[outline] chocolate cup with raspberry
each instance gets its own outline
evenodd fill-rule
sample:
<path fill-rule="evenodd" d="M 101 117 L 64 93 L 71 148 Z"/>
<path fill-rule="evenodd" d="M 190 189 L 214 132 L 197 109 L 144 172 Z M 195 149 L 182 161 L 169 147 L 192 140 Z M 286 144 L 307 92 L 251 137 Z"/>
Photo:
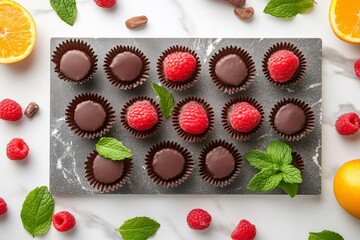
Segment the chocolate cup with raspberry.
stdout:
<path fill-rule="evenodd" d="M 237 92 L 242 91 L 248 88 L 248 87 L 255 78 L 256 74 L 255 62 L 253 61 L 252 57 L 248 52 L 241 48 L 234 46 L 229 46 L 220 50 L 212 56 L 209 62 L 209 72 L 212 80 L 217 87 L 224 93 L 233 94 Z"/>
<path fill-rule="evenodd" d="M 201 63 L 199 58 L 196 52 L 187 47 L 183 46 L 176 45 L 171 47 L 164 51 L 160 57 L 158 58 L 157 65 L 157 71 L 160 82 L 166 87 L 174 90 L 181 91 L 190 88 L 195 84 L 199 77 L 201 69 Z M 192 74 L 189 78 L 183 81 L 175 82 L 168 79 L 167 78 L 164 71 L 164 62 L 167 56 L 171 55 L 170 54 L 176 53 L 178 52 L 183 52 L 187 53 L 191 55 L 195 58 L 196 62 L 196 66 L 195 69 Z"/>
<path fill-rule="evenodd" d="M 303 174 L 305 166 L 304 162 L 300 154 L 296 152 L 292 152 L 293 162 L 292 160 L 292 165 L 293 165 L 298 169 L 300 170 L 301 174 Z"/>
<path fill-rule="evenodd" d="M 194 161 L 192 160 L 190 152 L 179 144 L 175 142 L 163 141 L 151 147 L 147 154 L 145 158 L 145 164 L 147 173 L 151 180 L 156 184 L 163 187 L 168 188 L 172 188 L 177 186 L 181 184 L 190 176 L 193 171 L 194 165 Z"/>
<path fill-rule="evenodd" d="M 104 68 L 107 78 L 112 85 L 118 88 L 123 90 L 127 90 L 132 89 L 144 83 L 148 79 L 149 75 L 150 63 L 148 59 L 142 51 L 135 47 L 131 46 L 118 45 L 113 48 L 106 54 L 104 64 Z"/>
<path fill-rule="evenodd" d="M 250 139 L 253 135 L 259 131 L 264 120 L 264 111 L 262 106 L 254 99 L 250 97 L 237 97 L 232 99 L 224 105 L 221 115 L 222 120 L 222 124 L 224 128 L 230 135 L 233 139 L 242 141 L 246 141 Z M 259 122 L 255 128 L 248 132 L 240 132 L 233 128 L 230 123 L 229 116 L 231 112 L 233 107 L 237 104 L 242 103 L 242 102 L 246 102 L 247 103 L 253 107 L 259 112 L 261 117 Z"/>
<path fill-rule="evenodd" d="M 312 132 L 315 126 L 315 118 L 314 113 L 309 105 L 303 101 L 295 98 L 285 98 L 275 104 L 271 111 L 269 118 L 270 120 L 270 124 L 275 132 L 276 132 L 284 139 L 288 141 L 299 141 L 308 134 Z"/>
<path fill-rule="evenodd" d="M 91 80 L 94 76 L 97 70 L 97 57 L 92 47 L 87 43 L 82 40 L 72 39 L 64 41 L 58 45 L 53 53 L 51 61 L 55 64 L 54 70 L 57 74 L 59 78 L 64 81 L 79 84 L 85 83 L 86 81 Z"/>
<path fill-rule="evenodd" d="M 275 44 L 269 48 L 267 52 L 265 54 L 262 63 L 262 69 L 265 76 L 268 81 L 273 84 L 281 88 L 290 86 L 294 85 L 300 81 L 302 80 L 306 71 L 306 63 L 307 65 L 306 59 L 302 52 L 293 44 L 288 42 L 281 42 Z M 275 81 L 271 78 L 270 73 L 268 69 L 268 62 L 271 56 L 275 53 L 281 50 L 287 50 L 291 52 L 297 57 L 299 61 L 299 65 L 296 71 L 291 79 L 287 81 L 283 82 L 279 82 Z"/>
<path fill-rule="evenodd" d="M 156 102 L 155 100 L 149 97 L 145 96 L 138 96 L 128 101 L 123 107 L 121 111 L 121 113 L 120 120 L 125 129 L 129 131 L 135 138 L 140 139 L 149 138 L 147 137 L 153 136 L 161 125 L 163 120 L 162 117 L 162 113 L 160 107 Z M 134 104 L 138 102 L 143 102 L 141 101 L 145 101 L 150 103 L 154 108 L 156 112 L 158 117 L 158 121 L 156 122 L 154 126 L 147 130 L 141 131 L 133 128 L 129 125 L 128 121 L 127 114 L 129 110 L 133 105 Z"/>
<path fill-rule="evenodd" d="M 227 142 L 223 140 L 215 140 L 206 145 L 204 149 L 201 151 L 199 161 L 199 172 L 202 179 L 211 185 L 217 187 L 224 187 L 230 185 L 239 174 L 241 167 L 242 159 L 240 154 L 233 144 Z"/>
<path fill-rule="evenodd" d="M 191 96 L 184 99 L 177 103 L 175 107 L 174 107 L 172 119 L 173 125 L 175 130 L 181 138 L 188 142 L 199 142 L 205 140 L 214 127 L 214 113 L 212 107 L 206 101 L 201 98 Z M 180 125 L 180 116 L 185 106 L 190 103 L 193 103 L 198 104 L 205 110 L 208 120 L 208 126 L 205 130 L 205 131 L 200 134 L 196 135 L 191 134 L 183 130 Z"/>
<path fill-rule="evenodd" d="M 85 178 L 93 188 L 101 192 L 110 192 L 120 188 L 129 181 L 132 171 L 133 166 L 132 159 L 127 159 L 120 161 L 115 161 L 101 157 L 95 150 L 91 153 L 90 153 L 85 162 Z"/>
<path fill-rule="evenodd" d="M 115 112 L 109 102 L 103 97 L 97 94 L 93 93 L 85 93 L 77 96 L 70 102 L 66 110 L 65 114 L 66 118 L 66 122 L 70 130 L 80 137 L 90 139 L 101 137 L 109 131 L 116 119 Z"/>

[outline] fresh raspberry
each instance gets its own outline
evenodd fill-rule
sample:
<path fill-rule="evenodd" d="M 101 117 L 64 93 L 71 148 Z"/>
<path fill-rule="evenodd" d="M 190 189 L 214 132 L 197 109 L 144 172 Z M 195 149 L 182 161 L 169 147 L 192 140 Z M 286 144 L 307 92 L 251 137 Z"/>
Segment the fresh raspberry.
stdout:
<path fill-rule="evenodd" d="M 0 119 L 11 121 L 16 121 L 22 118 L 22 109 L 20 105 L 16 102 L 10 99 L 5 99 L 0 102 Z"/>
<path fill-rule="evenodd" d="M 255 238 L 256 234 L 256 227 L 252 224 L 246 220 L 241 220 L 240 222 L 233 232 L 231 236 L 233 240 L 252 240 Z"/>
<path fill-rule="evenodd" d="M 166 57 L 163 63 L 164 71 L 166 78 L 174 82 L 182 82 L 190 78 L 194 72 L 194 71 L 196 67 L 196 60 L 193 55 L 190 54 L 186 52 L 177 52 L 171 54 Z"/>
<path fill-rule="evenodd" d="M 63 232 L 71 230 L 75 225 L 76 223 L 75 217 L 70 213 L 66 211 L 62 211 L 57 213 L 53 216 L 53 225 L 57 231 L 58 230 L 59 232 Z"/>
<path fill-rule="evenodd" d="M 7 205 L 3 198 L 0 198 L 0 215 L 2 215 L 7 212 Z"/>
<path fill-rule="evenodd" d="M 202 133 L 208 128 L 209 124 L 209 122 L 207 114 L 203 107 L 200 104 L 196 103 L 188 103 L 182 110 L 179 117 L 179 122 L 181 129 L 190 134 L 197 135 L 201 134 Z"/>
<path fill-rule="evenodd" d="M 291 80 L 291 79 L 295 73 L 298 68 L 299 64 L 299 60 L 297 56 L 292 52 L 287 50 L 280 50 L 271 55 L 271 56 L 268 61 L 268 69 L 270 73 L 271 78 L 276 82 L 285 82 Z"/>
<path fill-rule="evenodd" d="M 113 7 L 116 3 L 116 0 L 94 0 L 96 4 L 100 7 L 105 8 L 109 8 Z"/>
<path fill-rule="evenodd" d="M 355 60 L 354 67 L 355 73 L 358 78 L 360 78 L 360 60 L 359 58 L 356 62 Z"/>
<path fill-rule="evenodd" d="M 335 124 L 336 129 L 340 135 L 350 135 L 354 134 L 359 131 L 360 125 L 360 121 L 359 117 L 356 113 L 352 112 L 351 113 L 347 113 L 340 116 L 337 120 Z"/>
<path fill-rule="evenodd" d="M 259 123 L 261 119 L 261 116 L 259 111 L 248 103 L 247 102 L 243 102 L 236 104 L 232 109 L 229 116 L 231 127 L 240 132 L 245 132 L 243 133 L 249 132 L 255 128 Z"/>
<path fill-rule="evenodd" d="M 187 222 L 190 228 L 196 230 L 203 230 L 208 228 L 210 224 L 212 219 L 210 214 L 206 211 L 202 209 L 194 209 L 190 211 L 187 216 Z"/>
<path fill-rule="evenodd" d="M 129 110 L 127 114 L 127 121 L 130 127 L 137 130 L 142 131 L 148 130 L 152 128 L 158 121 L 158 115 L 155 109 L 152 105 L 152 104 L 147 101 L 141 101 L 134 103 L 129 109 Z"/>
<path fill-rule="evenodd" d="M 7 150 L 6 148 L 7 157 L 12 160 L 22 160 L 26 158 L 29 152 L 29 148 L 27 144 L 25 143 L 23 139 L 19 138 L 13 138 L 7 145 Z"/>

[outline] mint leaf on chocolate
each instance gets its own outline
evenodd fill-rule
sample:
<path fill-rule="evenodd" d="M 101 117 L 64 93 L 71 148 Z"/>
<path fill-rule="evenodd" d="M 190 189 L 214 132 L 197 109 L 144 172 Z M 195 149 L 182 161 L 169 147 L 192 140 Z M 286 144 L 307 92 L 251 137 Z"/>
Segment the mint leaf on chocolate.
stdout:
<path fill-rule="evenodd" d="M 56 12 L 59 17 L 65 22 L 70 25 L 73 26 L 74 23 L 77 15 L 76 0 L 50 0 L 50 3 L 52 7 Z"/>
<path fill-rule="evenodd" d="M 155 93 L 159 96 L 160 100 L 159 104 L 162 112 L 165 117 L 166 118 L 170 117 L 172 114 L 174 107 L 175 103 L 172 94 L 169 92 L 163 87 L 155 83 L 152 83 L 151 86 Z"/>
<path fill-rule="evenodd" d="M 33 237 L 47 233 L 50 228 L 52 221 L 52 217 L 54 213 L 54 200 L 51 194 L 46 186 L 41 186 L 43 187 L 38 187 L 29 193 L 24 202 L 22 207 L 21 214 L 21 219 L 25 230 L 30 233 Z"/>
<path fill-rule="evenodd" d="M 278 185 L 282 180 L 282 175 L 274 170 L 272 169 L 263 169 L 262 171 L 255 175 L 253 179 L 252 179 L 247 187 L 249 190 L 256 191 L 270 191 L 276 188 Z"/>
<path fill-rule="evenodd" d="M 287 165 L 291 164 L 292 160 L 292 150 L 290 146 L 284 142 L 279 140 L 277 141 L 273 141 L 268 144 L 267 149 L 267 153 L 271 155 L 274 162 L 275 163 L 276 163 L 280 166 L 285 165 Z"/>
<path fill-rule="evenodd" d="M 304 13 L 314 6 L 314 1 L 312 0 L 270 0 L 264 10 L 264 13 L 269 14 L 276 17 L 283 18 L 288 18 Z"/>
<path fill-rule="evenodd" d="M 339 234 L 335 232 L 327 230 L 323 230 L 325 231 L 314 233 L 316 232 L 311 232 L 310 231 L 308 240 L 344 240 L 344 238 Z"/>
<path fill-rule="evenodd" d="M 294 198 L 296 195 L 297 194 L 299 185 L 295 183 L 287 183 L 283 181 L 282 180 L 278 186 L 278 188 L 282 189 L 285 193 L 286 193 L 292 198 Z"/>
<path fill-rule="evenodd" d="M 116 161 L 124 160 L 132 157 L 132 153 L 131 150 L 124 146 L 121 142 L 114 138 L 106 137 L 104 137 L 100 139 L 96 145 L 96 150 L 99 154 L 102 157 Z"/>
<path fill-rule="evenodd" d="M 272 168 L 274 163 L 272 158 L 271 155 L 266 152 L 264 152 L 256 150 L 251 150 L 244 155 L 244 158 L 248 161 L 251 166 L 259 170 L 261 170 L 267 168 Z"/>
<path fill-rule="evenodd" d="M 286 165 L 288 166 L 284 166 L 281 168 L 281 172 L 283 180 L 288 183 L 301 183 L 302 181 L 301 174 L 300 170 L 295 167 L 291 165 Z"/>
<path fill-rule="evenodd" d="M 124 222 L 123 224 L 118 230 L 124 240 L 145 240 L 154 235 L 160 227 L 160 224 L 154 220 L 150 218 L 146 217 L 135 217 Z"/>

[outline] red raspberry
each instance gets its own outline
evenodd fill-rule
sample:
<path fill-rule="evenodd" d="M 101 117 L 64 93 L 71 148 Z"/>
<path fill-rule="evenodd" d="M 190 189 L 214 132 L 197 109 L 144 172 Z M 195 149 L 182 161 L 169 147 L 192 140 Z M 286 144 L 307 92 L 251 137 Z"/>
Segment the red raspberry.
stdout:
<path fill-rule="evenodd" d="M 352 112 L 351 113 L 347 113 L 340 116 L 337 120 L 335 124 L 336 129 L 340 135 L 350 135 L 354 134 L 359 131 L 360 125 L 360 121 L 359 117 L 356 113 Z"/>
<path fill-rule="evenodd" d="M 163 63 L 164 72 L 167 79 L 174 82 L 182 82 L 190 78 L 192 75 L 196 67 L 196 60 L 193 55 L 190 54 L 186 52 L 178 52 L 170 54 L 166 57 Z"/>
<path fill-rule="evenodd" d="M 0 198 L 0 215 L 2 215 L 7 212 L 7 205 L 3 198 Z"/>
<path fill-rule="evenodd" d="M 354 67 L 355 73 L 358 78 L 360 78 L 360 60 L 359 58 L 356 62 L 355 60 Z"/>
<path fill-rule="evenodd" d="M 256 227 L 252 224 L 246 220 L 241 220 L 240 222 L 233 232 L 231 236 L 233 240 L 252 240 L 255 238 L 256 234 Z"/>
<path fill-rule="evenodd" d="M 203 107 L 200 104 L 196 103 L 188 103 L 182 110 L 179 117 L 179 122 L 181 129 L 190 134 L 197 135 L 201 134 L 202 133 L 208 128 L 209 124 L 209 122 L 207 114 Z"/>
<path fill-rule="evenodd" d="M 236 130 L 240 132 L 249 132 L 255 128 L 259 123 L 261 119 L 261 116 L 259 111 L 248 103 L 246 102 L 243 102 L 236 104 L 232 109 L 229 116 L 230 123 L 232 127 Z"/>
<path fill-rule="evenodd" d="M 152 105 L 152 104 L 147 101 L 139 101 L 130 106 L 129 110 L 127 114 L 127 121 L 130 127 L 137 130 L 142 131 L 148 130 L 152 128 L 158 121 L 158 115 L 155 109 Z"/>
<path fill-rule="evenodd" d="M 20 105 L 16 102 L 10 99 L 5 99 L 0 102 L 0 119 L 11 121 L 16 121 L 22 118 L 22 109 Z"/>
<path fill-rule="evenodd" d="M 190 211 L 187 216 L 187 222 L 190 228 L 196 230 L 203 230 L 208 228 L 210 224 L 212 219 L 210 214 L 206 211 L 202 209 L 194 209 Z"/>
<path fill-rule="evenodd" d="M 27 144 L 25 143 L 23 139 L 19 138 L 13 138 L 7 145 L 7 150 L 6 148 L 7 157 L 12 160 L 22 160 L 26 158 L 29 152 L 29 148 Z"/>
<path fill-rule="evenodd" d="M 105 8 L 109 8 L 113 7 L 116 3 L 116 0 L 95 0 L 95 3 L 100 7 Z"/>
<path fill-rule="evenodd" d="M 62 211 L 57 213 L 53 216 L 53 225 L 57 231 L 58 230 L 59 232 L 63 232 L 71 230 L 75 225 L 76 223 L 75 217 L 70 213 L 66 211 Z"/>
<path fill-rule="evenodd" d="M 298 68 L 299 64 L 299 60 L 297 56 L 292 52 L 287 50 L 280 50 L 271 55 L 271 56 L 268 61 L 268 69 L 270 73 L 271 78 L 276 82 L 285 82 L 291 80 L 291 79 L 295 73 Z"/>

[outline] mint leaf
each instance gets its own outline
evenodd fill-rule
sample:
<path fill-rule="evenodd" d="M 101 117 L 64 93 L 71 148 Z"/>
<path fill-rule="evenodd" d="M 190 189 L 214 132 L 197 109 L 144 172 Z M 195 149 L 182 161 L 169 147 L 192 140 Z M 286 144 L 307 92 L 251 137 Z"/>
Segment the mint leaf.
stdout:
<path fill-rule="evenodd" d="M 300 13 L 300 14 L 304 13 L 314 6 L 314 1 L 312 0 L 270 0 L 264 10 L 264 13 L 269 14 L 276 17 L 285 18 L 289 18 L 294 16 Z"/>
<path fill-rule="evenodd" d="M 77 15 L 76 0 L 50 0 L 50 3 L 52 7 L 56 12 L 59 17 L 65 22 L 70 25 L 73 26 L 74 23 Z"/>
<path fill-rule="evenodd" d="M 281 168 L 282 176 L 283 180 L 288 183 L 302 183 L 302 179 L 300 170 L 295 167 L 291 165 L 286 165 L 288 166 L 284 166 Z"/>
<path fill-rule="evenodd" d="M 272 169 L 264 169 L 254 176 L 254 177 L 250 182 L 247 187 L 249 190 L 256 191 L 270 191 L 276 188 L 281 181 L 282 179 L 282 174 L 280 173 L 276 173 L 276 171 Z"/>
<path fill-rule="evenodd" d="M 298 186 L 299 188 L 298 184 L 294 183 L 287 183 L 283 181 L 281 181 L 278 186 L 278 188 L 280 188 L 291 197 L 294 198 L 296 195 L 298 191 Z"/>
<path fill-rule="evenodd" d="M 311 232 L 310 231 L 308 240 L 344 240 L 344 238 L 339 234 L 335 232 L 327 230 L 324 230 L 324 231 L 316 233 L 315 232 Z"/>
<path fill-rule="evenodd" d="M 160 100 L 159 104 L 162 112 L 165 117 L 166 118 L 170 117 L 172 114 L 174 107 L 175 103 L 172 94 L 169 92 L 163 87 L 155 83 L 152 83 L 151 86 L 155 93 L 159 96 Z"/>
<path fill-rule="evenodd" d="M 154 235 L 160 227 L 160 224 L 158 223 L 154 220 L 147 217 L 135 217 L 124 222 L 123 224 L 118 230 L 122 236 L 124 240 L 145 240 Z"/>
<path fill-rule="evenodd" d="M 279 140 L 275 141 L 273 141 L 268 144 L 267 149 L 267 153 L 271 155 L 273 159 L 273 161 L 279 165 L 279 167 L 281 166 L 288 165 L 292 163 L 292 150 L 290 146 L 284 142 Z"/>
<path fill-rule="evenodd" d="M 261 170 L 267 168 L 272 168 L 273 164 L 273 160 L 270 154 L 268 154 L 268 153 L 256 150 L 251 150 L 244 155 L 245 160 L 247 160 L 251 166 L 259 170 Z"/>
<path fill-rule="evenodd" d="M 52 221 L 52 217 L 54 213 L 54 201 L 52 196 L 46 186 L 41 186 L 43 187 L 38 187 L 29 193 L 24 202 L 22 207 L 21 214 L 21 219 L 25 230 L 30 233 L 33 237 L 47 233 L 51 225 Z"/>
<path fill-rule="evenodd" d="M 132 157 L 132 153 L 130 149 L 126 148 L 121 142 L 114 138 L 106 137 L 104 137 L 100 139 L 96 145 L 96 150 L 102 157 L 116 161 L 123 160 L 127 159 Z"/>

